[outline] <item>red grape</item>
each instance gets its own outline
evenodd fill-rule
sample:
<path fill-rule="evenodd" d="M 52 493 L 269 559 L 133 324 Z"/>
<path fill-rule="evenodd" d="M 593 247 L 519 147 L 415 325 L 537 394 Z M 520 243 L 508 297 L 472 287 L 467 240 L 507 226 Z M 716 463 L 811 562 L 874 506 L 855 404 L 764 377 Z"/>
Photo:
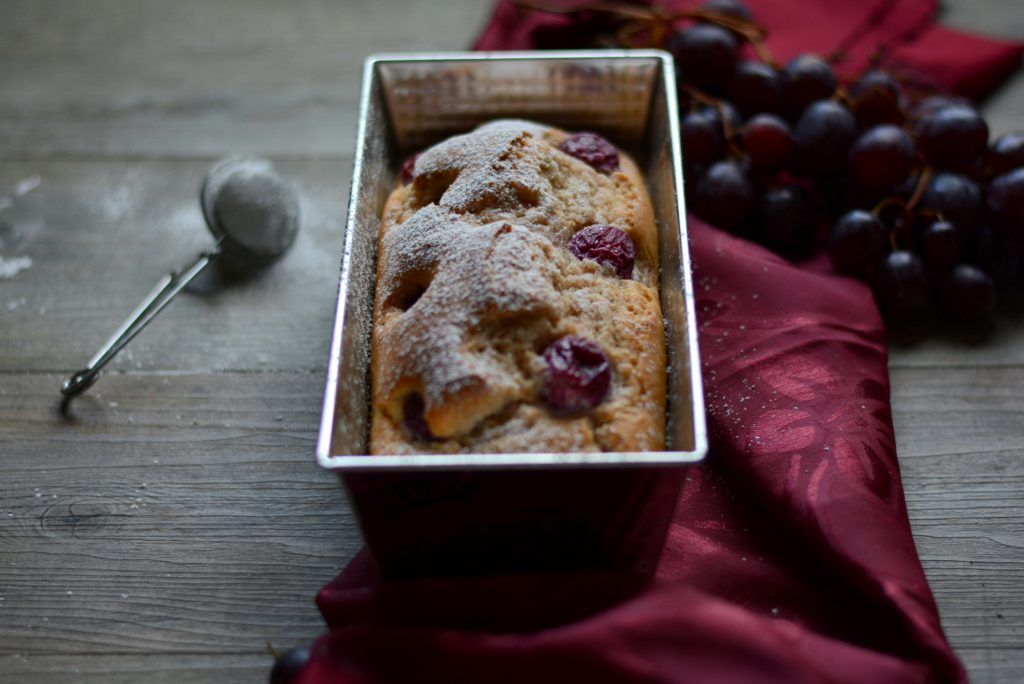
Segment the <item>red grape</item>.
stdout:
<path fill-rule="evenodd" d="M 998 176 L 990 182 L 987 195 L 987 204 L 996 223 L 1020 238 L 1024 237 L 1024 167 L 1022 167 Z"/>
<path fill-rule="evenodd" d="M 940 302 L 944 311 L 958 321 L 975 324 L 988 322 L 995 312 L 996 297 L 995 286 L 991 278 L 982 270 L 967 264 L 961 264 L 956 266 L 939 287 Z"/>
<path fill-rule="evenodd" d="M 754 207 L 754 189 L 745 171 L 738 162 L 730 160 L 714 163 L 697 183 L 695 194 L 695 212 L 704 220 L 722 229 L 735 231 L 746 223 Z"/>
<path fill-rule="evenodd" d="M 744 116 L 749 117 L 759 112 L 778 113 L 782 111 L 782 89 L 778 72 L 769 65 L 756 61 L 746 60 L 739 63 L 726 89 L 726 96 L 740 111 Z"/>
<path fill-rule="evenodd" d="M 969 100 L 961 97 L 946 95 L 931 95 L 919 101 L 912 107 L 910 112 L 911 116 L 914 120 L 919 120 L 924 117 L 950 106 L 972 106 Z"/>
<path fill-rule="evenodd" d="M 801 54 L 791 60 L 782 71 L 782 79 L 785 113 L 792 120 L 796 120 L 811 102 L 830 98 L 836 90 L 837 80 L 831 67 L 818 56 L 810 54 Z"/>
<path fill-rule="evenodd" d="M 731 76 L 736 66 L 738 45 L 735 36 L 726 29 L 714 24 L 697 23 L 675 33 L 669 38 L 667 47 L 674 56 L 680 80 L 694 85 L 703 90 L 710 92 L 719 92 L 722 86 Z"/>
<path fill-rule="evenodd" d="M 748 21 L 753 19 L 752 13 L 748 7 L 742 3 L 735 0 L 707 0 L 700 5 L 701 9 L 714 11 L 729 16 Z"/>
<path fill-rule="evenodd" d="M 732 103 L 723 100 L 718 102 L 715 106 L 709 105 L 702 106 L 698 111 L 718 122 L 721 127 L 725 130 L 725 124 L 727 123 L 730 129 L 734 130 L 739 128 L 742 123 L 742 117 L 739 111 Z"/>
<path fill-rule="evenodd" d="M 992 177 L 1005 173 L 1018 167 L 1024 167 L 1024 131 L 1013 131 L 1005 134 L 997 138 L 990 146 L 988 161 Z"/>
<path fill-rule="evenodd" d="M 955 225 L 962 240 L 966 239 L 978 228 L 983 206 L 981 190 L 975 182 L 965 176 L 953 173 L 938 173 L 927 184 L 920 200 L 920 208 L 938 213 Z"/>
<path fill-rule="evenodd" d="M 811 244 L 811 239 L 814 222 L 813 213 L 805 192 L 799 186 L 791 185 L 768 190 L 759 200 L 756 209 L 756 224 L 757 235 L 761 242 L 773 249 L 784 254 L 797 255 L 807 251 Z"/>
<path fill-rule="evenodd" d="M 933 273 L 940 273 L 948 270 L 959 261 L 961 251 L 959 238 L 955 227 L 949 221 L 933 221 L 924 227 L 918 237 L 920 254 L 929 271 Z"/>
<path fill-rule="evenodd" d="M 889 124 L 883 124 L 870 129 L 860 136 L 850 151 L 850 166 L 854 179 L 865 188 L 879 190 L 897 185 L 905 180 L 910 172 L 914 161 L 914 143 L 909 134 L 901 127 Z"/>
<path fill-rule="evenodd" d="M 924 263 L 917 255 L 909 251 L 897 250 L 888 254 L 877 267 L 873 281 L 873 288 L 877 302 L 888 320 L 899 323 L 910 323 L 922 321 L 930 311 L 930 283 Z"/>
<path fill-rule="evenodd" d="M 791 153 L 793 145 L 791 132 L 789 126 L 780 118 L 771 114 L 758 114 L 747 121 L 742 131 L 742 142 L 754 166 L 766 169 L 776 169 L 782 166 L 788 159 Z"/>
<path fill-rule="evenodd" d="M 683 187 L 685 199 L 688 205 L 694 205 L 696 201 L 696 188 L 699 181 L 706 173 L 707 167 L 703 165 L 687 163 L 684 155 L 684 165 L 683 169 L 684 185 Z"/>
<path fill-rule="evenodd" d="M 699 9 L 716 13 L 722 15 L 726 18 L 749 22 L 753 21 L 753 16 L 749 8 L 742 3 L 735 0 L 708 0 L 701 4 Z M 728 29 L 730 33 L 734 35 L 741 45 L 746 38 L 741 33 L 732 29 Z M 713 24 L 716 22 L 697 16 L 696 21 L 700 23 L 709 23 Z"/>
<path fill-rule="evenodd" d="M 903 111 L 901 90 L 895 79 L 884 71 L 872 70 L 863 76 L 851 89 L 852 109 L 859 125 L 864 129 L 881 124 L 902 124 L 905 118 Z"/>
<path fill-rule="evenodd" d="M 969 170 L 981 160 L 987 152 L 988 126 L 976 110 L 970 107 L 961 105 L 952 105 L 926 114 L 917 122 L 916 129 L 919 148 L 931 164 L 938 168 L 959 171 Z"/>
<path fill-rule="evenodd" d="M 865 210 L 855 209 L 842 215 L 833 227 L 829 238 L 828 252 L 833 265 L 838 272 L 862 278 L 867 276 L 871 268 L 884 254 L 888 245 L 888 232 L 876 216 Z"/>
<path fill-rule="evenodd" d="M 845 170 L 848 153 L 855 136 L 856 128 L 853 116 L 847 108 L 841 104 L 830 100 L 820 100 L 811 104 L 800 117 L 794 131 L 796 159 L 796 171 L 802 175 L 817 176 L 826 176 L 840 173 Z"/>
<path fill-rule="evenodd" d="M 980 268 L 990 275 L 999 287 L 1009 287 L 1015 282 L 1020 266 L 1019 261 L 1020 253 L 1017 240 L 1007 232 L 986 226 L 978 231 L 968 246 L 965 261 Z"/>
<path fill-rule="evenodd" d="M 683 118 L 681 125 L 682 146 L 684 158 L 687 164 L 705 165 L 719 159 L 725 152 L 726 146 L 721 121 L 716 112 L 714 117 L 704 110 L 687 113 Z"/>

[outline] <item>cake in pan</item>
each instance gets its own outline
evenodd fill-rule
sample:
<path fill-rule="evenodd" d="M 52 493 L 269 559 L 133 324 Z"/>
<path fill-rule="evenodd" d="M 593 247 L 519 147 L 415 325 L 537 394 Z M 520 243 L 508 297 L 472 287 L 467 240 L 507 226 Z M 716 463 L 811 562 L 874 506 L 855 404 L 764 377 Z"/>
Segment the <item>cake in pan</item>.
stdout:
<path fill-rule="evenodd" d="M 571 133 L 521 120 L 499 120 L 439 143 L 407 161 L 383 212 L 379 236 L 372 348 L 372 395 L 371 454 L 609 451 L 658 451 L 665 447 L 666 352 L 658 289 L 658 238 L 651 204 L 638 168 L 629 156 L 595 133 Z"/>

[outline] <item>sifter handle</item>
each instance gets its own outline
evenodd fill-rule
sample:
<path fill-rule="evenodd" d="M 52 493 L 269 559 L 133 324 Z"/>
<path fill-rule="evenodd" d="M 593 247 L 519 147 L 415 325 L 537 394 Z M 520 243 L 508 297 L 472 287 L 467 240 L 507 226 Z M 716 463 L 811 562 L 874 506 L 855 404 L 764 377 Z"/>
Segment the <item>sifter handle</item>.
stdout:
<path fill-rule="evenodd" d="M 220 243 L 211 251 L 201 253 L 191 265 L 164 276 L 101 348 L 88 362 L 87 366 L 74 374 L 63 383 L 61 393 L 70 399 L 84 392 L 97 380 L 100 370 L 125 346 L 148 325 L 151 320 L 186 286 L 208 266 L 220 253 Z"/>

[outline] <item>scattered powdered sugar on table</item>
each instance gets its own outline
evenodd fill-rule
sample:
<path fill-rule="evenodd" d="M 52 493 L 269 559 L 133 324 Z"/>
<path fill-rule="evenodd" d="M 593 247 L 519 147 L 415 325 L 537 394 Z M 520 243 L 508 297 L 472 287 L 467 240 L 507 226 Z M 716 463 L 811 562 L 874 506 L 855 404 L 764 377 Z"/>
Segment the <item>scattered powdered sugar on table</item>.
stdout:
<path fill-rule="evenodd" d="M 39 175 L 33 175 L 18 182 L 15 188 L 15 192 L 16 196 L 21 196 L 25 195 L 39 187 L 43 181 Z"/>
<path fill-rule="evenodd" d="M 0 278 L 5 278 L 9 279 L 14 277 L 19 273 L 30 268 L 33 264 L 33 260 L 29 256 L 15 257 L 6 257 L 0 256 Z"/>

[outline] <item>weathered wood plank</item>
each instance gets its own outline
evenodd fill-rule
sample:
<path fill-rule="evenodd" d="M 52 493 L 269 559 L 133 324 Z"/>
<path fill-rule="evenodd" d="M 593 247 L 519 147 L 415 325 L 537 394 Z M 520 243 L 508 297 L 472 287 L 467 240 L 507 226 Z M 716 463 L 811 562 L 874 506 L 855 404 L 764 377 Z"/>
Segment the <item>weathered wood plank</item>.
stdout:
<path fill-rule="evenodd" d="M 0 580 L 0 649 L 5 653 L 259 653 L 267 640 L 282 644 L 307 643 L 323 629 L 312 598 L 361 545 L 358 529 L 335 477 L 318 469 L 312 455 L 323 377 L 314 373 L 230 373 L 214 375 L 110 376 L 107 396 L 86 397 L 74 405 L 71 421 L 56 411 L 53 389 L 57 376 L 0 376 L 7 390 L 0 400 Z"/>
<path fill-rule="evenodd" d="M 892 369 L 892 401 L 898 450 L 909 512 L 918 549 L 937 601 L 947 635 L 976 683 L 997 683 L 1024 680 L 1024 594 L 1020 590 L 1020 579 L 1024 574 L 1024 392 L 1024 367 L 941 369 L 905 367 Z"/>
<path fill-rule="evenodd" d="M 333 303 L 355 124 L 360 62 L 373 51 L 462 49 L 489 11 L 489 3 L 337 2 L 330 0 L 138 3 L 121 0 L 8 0 L 0 29 L 0 195 L 13 205 L 0 211 L 0 255 L 32 257 L 33 267 L 0 284 L 0 668 L 14 682 L 258 682 L 267 672 L 266 638 L 283 647 L 310 640 L 322 628 L 311 598 L 360 545 L 356 524 L 333 477 L 316 470 L 311 459 Z M 979 683 L 1024 681 L 1024 600 L 1017 584 L 1024 566 L 1024 399 L 1024 318 L 1008 318 L 982 346 L 937 337 L 891 348 L 894 415 L 914 534 L 952 642 Z M 299 186 L 306 226 L 294 252 L 262 277 L 211 296 L 185 295 L 140 337 L 104 380 L 74 405 L 74 423 L 65 422 L 54 409 L 61 371 L 76 370 L 159 277 L 209 244 L 196 203 L 196 187 L 209 162 L 225 153 L 270 154 Z M 1017 0 L 950 3 L 944 15 L 951 24 L 1013 38 L 1024 34 Z M 994 133 L 1023 127 L 1024 74 L 1019 74 L 985 108 Z M 15 198 L 16 183 L 37 174 L 43 183 L 31 193 Z"/>
<path fill-rule="evenodd" d="M 1024 665 L 1022 665 L 1019 650 L 976 649 L 958 649 L 958 654 L 967 666 L 971 684 L 1005 684 L 1024 680 Z"/>
<path fill-rule="evenodd" d="M 19 181 L 38 176 L 38 188 L 12 200 L 13 205 L 0 216 L 5 223 L 3 256 L 32 258 L 32 267 L 0 282 L 0 369 L 11 371 L 79 369 L 163 275 L 192 261 L 199 252 L 213 245 L 197 203 L 198 187 L 210 161 L 0 163 L 0 192 L 13 189 Z M 352 161 L 280 162 L 280 171 L 295 184 L 300 194 L 302 228 L 294 248 L 279 262 L 252 279 L 203 294 L 183 293 L 111 366 L 121 370 L 318 369 L 326 363 L 340 260 L 345 204 Z"/>
<path fill-rule="evenodd" d="M 1018 367 L 978 368 L 891 368 L 892 400 L 900 461 L 912 464 L 923 458 L 938 460 L 952 455 L 942 462 L 953 478 L 983 476 L 983 471 L 973 465 L 972 454 L 1002 454 L 1006 469 L 1013 469 L 1020 464 L 1010 456 L 1024 450 L 1024 369 Z"/>
<path fill-rule="evenodd" d="M 249 684 L 266 681 L 273 661 L 265 648 L 263 653 L 247 653 L 201 654 L 184 652 L 163 654 L 16 654 L 0 657 L 0 664 L 10 681 L 38 684 L 137 684 L 185 684 L 215 681 L 219 684 Z"/>
<path fill-rule="evenodd" d="M 6 94 L 0 106 L 0 153 L 11 159 L 75 155 L 216 156 L 229 152 L 315 157 L 350 155 L 355 129 L 362 58 L 378 51 L 465 50 L 489 11 L 489 4 L 467 0 L 447 1 L 442 9 L 431 4 L 388 0 L 370 3 L 305 0 L 284 4 L 263 0 L 254 3 L 187 1 L 154 5 L 112 0 L 100 3 L 83 0 L 60 3 L 13 0 L 4 4 L 4 20 L 0 25 L 0 90 Z"/>

